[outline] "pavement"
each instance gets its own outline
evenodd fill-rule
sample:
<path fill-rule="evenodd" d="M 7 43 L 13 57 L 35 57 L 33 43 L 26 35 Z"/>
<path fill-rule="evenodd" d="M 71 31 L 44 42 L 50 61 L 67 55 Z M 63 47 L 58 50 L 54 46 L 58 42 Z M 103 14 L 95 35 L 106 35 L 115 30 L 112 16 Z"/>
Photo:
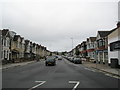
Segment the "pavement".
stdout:
<path fill-rule="evenodd" d="M 62 60 L 58 60 L 55 62 L 57 62 L 56 66 L 45 66 L 45 61 L 43 60 L 39 62 L 34 62 L 30 64 L 23 65 L 18 67 L 5 69 L 2 70 L 2 86 L 3 88 L 8 88 L 8 90 L 19 90 L 16 88 L 21 88 L 21 90 L 37 90 L 35 89 L 39 88 L 39 90 L 42 90 L 42 88 L 56 88 L 54 89 L 61 88 L 61 89 L 64 88 L 71 90 L 79 90 L 78 88 L 82 89 L 80 88 L 95 88 L 91 90 L 96 90 L 94 89 L 99 88 L 101 90 L 102 90 L 101 88 L 111 88 L 108 90 L 116 90 L 116 88 L 119 88 L 118 82 L 119 84 L 119 79 L 108 76 L 105 74 L 101 72 L 98 72 L 98 71 L 91 68 L 87 68 L 84 64 L 76 64 L 72 63 L 65 59 Z M 16 89 L 11 89 L 14 88 Z M 4 90 L 6 89 L 2 89 Z M 23 89 L 24 88 L 26 89 Z"/>
<path fill-rule="evenodd" d="M 34 62 L 36 61 L 25 61 L 27 62 L 15 63 L 11 63 L 3 65 L 0 65 L 0 69 L 7 69 L 13 67 L 21 66 L 29 64 Z"/>
<path fill-rule="evenodd" d="M 0 64 L 0 70 L 3 69 L 8 69 L 14 67 L 22 66 L 32 63 L 37 62 L 35 61 L 27 61 L 25 62 L 13 63 L 9 63 L 4 65 Z M 38 62 L 43 61 L 43 59 L 42 59 Z"/>
<path fill-rule="evenodd" d="M 120 69 L 116 68 L 112 68 L 109 66 L 105 64 L 98 64 L 91 62 L 85 61 L 84 60 L 83 65 L 89 68 L 93 68 L 101 71 L 112 75 L 117 76 L 120 78 Z"/>

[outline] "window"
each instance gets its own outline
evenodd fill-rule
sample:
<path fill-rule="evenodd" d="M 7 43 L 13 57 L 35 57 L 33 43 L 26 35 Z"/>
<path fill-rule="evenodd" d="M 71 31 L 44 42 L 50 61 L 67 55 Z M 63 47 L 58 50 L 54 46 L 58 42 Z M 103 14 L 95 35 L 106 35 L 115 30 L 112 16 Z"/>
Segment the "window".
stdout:
<path fill-rule="evenodd" d="M 3 38 L 2 41 L 2 47 L 4 43 L 4 42 Z"/>
<path fill-rule="evenodd" d="M 117 42 L 110 43 L 110 51 L 120 50 L 120 41 L 115 41 Z"/>
<path fill-rule="evenodd" d="M 1 54 L 1 58 L 3 58 L 3 54 L 4 52 L 2 50 Z"/>
<path fill-rule="evenodd" d="M 5 60 L 5 56 L 6 51 L 4 49 L 4 55 L 3 53 L 4 56 L 3 56 Z"/>
<path fill-rule="evenodd" d="M 5 46 L 7 46 L 7 39 L 5 39 Z"/>
<path fill-rule="evenodd" d="M 4 47 L 6 44 L 6 39 L 4 39 Z"/>

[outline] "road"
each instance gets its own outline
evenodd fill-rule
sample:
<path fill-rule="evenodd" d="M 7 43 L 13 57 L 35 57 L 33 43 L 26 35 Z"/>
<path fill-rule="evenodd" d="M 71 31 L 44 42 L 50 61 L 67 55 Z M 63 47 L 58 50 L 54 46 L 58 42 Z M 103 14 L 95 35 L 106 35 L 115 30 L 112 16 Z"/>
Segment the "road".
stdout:
<path fill-rule="evenodd" d="M 23 88 L 26 90 L 35 90 L 35 88 L 37 88 L 41 90 L 40 88 L 67 88 L 65 89 L 69 88 L 69 90 L 75 90 L 75 88 L 118 88 L 118 79 L 114 78 L 108 76 L 103 73 L 90 69 L 89 69 L 81 64 L 74 64 L 70 62 L 65 59 L 61 60 L 57 61 L 57 62 L 56 66 L 45 66 L 45 62 L 44 61 L 36 62 L 22 66 L 9 68 L 2 71 L 2 87 L 4 88 Z M 11 89 L 7 89 L 9 90 Z M 24 89 L 20 89 L 22 90 Z"/>

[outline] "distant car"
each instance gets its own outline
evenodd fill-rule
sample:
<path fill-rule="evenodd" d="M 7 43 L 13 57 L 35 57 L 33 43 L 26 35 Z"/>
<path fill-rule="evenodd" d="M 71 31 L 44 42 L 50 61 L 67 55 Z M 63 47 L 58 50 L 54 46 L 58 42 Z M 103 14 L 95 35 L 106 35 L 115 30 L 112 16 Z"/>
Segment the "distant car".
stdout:
<path fill-rule="evenodd" d="M 78 64 L 82 64 L 82 60 L 79 58 L 74 58 L 73 63 Z"/>
<path fill-rule="evenodd" d="M 54 65 L 52 66 L 56 65 L 56 61 L 55 58 L 47 58 L 46 62 L 45 60 L 45 65 L 47 66 L 50 65 Z"/>
<path fill-rule="evenodd" d="M 59 55 L 58 60 L 62 60 L 62 57 L 60 56 Z"/>

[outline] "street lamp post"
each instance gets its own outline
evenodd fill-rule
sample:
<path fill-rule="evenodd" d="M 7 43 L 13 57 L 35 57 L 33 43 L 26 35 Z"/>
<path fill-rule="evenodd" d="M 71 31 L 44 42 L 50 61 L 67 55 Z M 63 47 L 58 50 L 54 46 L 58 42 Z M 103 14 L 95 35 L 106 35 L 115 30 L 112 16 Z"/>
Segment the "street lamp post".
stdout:
<path fill-rule="evenodd" d="M 72 57 L 73 55 L 73 37 L 71 37 L 72 43 Z"/>

